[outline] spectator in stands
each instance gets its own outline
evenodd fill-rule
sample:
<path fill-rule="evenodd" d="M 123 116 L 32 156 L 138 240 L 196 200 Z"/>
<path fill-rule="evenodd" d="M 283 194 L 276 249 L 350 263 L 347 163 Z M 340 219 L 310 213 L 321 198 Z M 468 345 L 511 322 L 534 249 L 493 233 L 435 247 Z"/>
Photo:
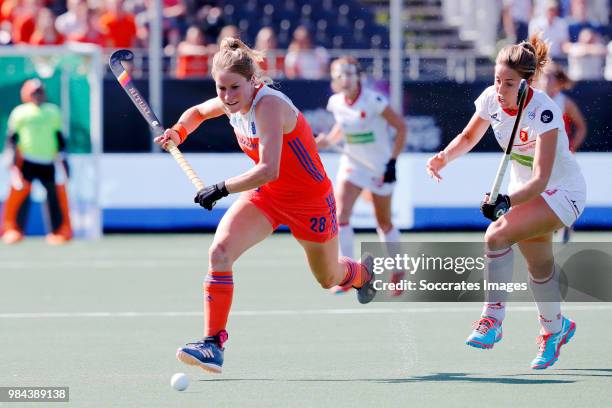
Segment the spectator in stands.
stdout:
<path fill-rule="evenodd" d="M 10 23 L 6 22 L 0 22 L 0 46 L 3 46 L 10 45 L 12 42 L 10 27 Z"/>
<path fill-rule="evenodd" d="M 181 21 L 185 19 L 186 7 L 183 1 L 177 0 L 163 0 L 163 16 L 165 20 L 169 22 L 173 26 L 177 26 L 179 25 L 178 21 Z"/>
<path fill-rule="evenodd" d="M 221 43 L 221 41 L 225 38 L 231 37 L 232 38 L 240 38 L 240 32 L 237 26 L 233 25 L 225 25 L 220 31 L 216 41 L 217 45 L 217 48 Z"/>
<path fill-rule="evenodd" d="M 0 46 L 5 45 L 10 45 L 12 42 L 12 25 L 11 21 L 12 15 L 13 10 L 16 4 L 16 0 L 0 0 Z"/>
<path fill-rule="evenodd" d="M 16 0 L 0 0 L 0 23 L 1 23 L 5 21 L 10 21 L 12 13 L 12 11 L 15 6 L 17 2 Z"/>
<path fill-rule="evenodd" d="M 0 43 L 5 44 L 10 44 L 12 41 L 12 28 L 13 20 L 18 3 L 19 0 L 0 0 L 0 34 L 2 34 L 2 38 L 0 39 Z"/>
<path fill-rule="evenodd" d="M 35 45 L 61 45 L 64 41 L 64 37 L 55 29 L 55 16 L 51 10 L 47 8 L 42 8 L 37 16 L 35 29 L 30 39 L 30 44 Z"/>
<path fill-rule="evenodd" d="M 148 7 L 153 6 L 154 2 L 151 0 L 125 0 L 124 4 L 123 11 L 136 17 L 140 14 L 148 14 Z M 163 5 L 163 0 L 162 1 L 162 7 Z"/>
<path fill-rule="evenodd" d="M 84 43 L 94 44 L 105 48 L 107 41 L 103 33 L 98 29 L 99 21 L 98 15 L 94 10 L 89 8 L 87 2 L 80 2 L 76 7 L 77 25 L 78 29 L 67 37 L 69 41 Z"/>
<path fill-rule="evenodd" d="M 177 36 L 181 37 L 185 34 L 187 29 L 186 16 L 186 6 L 184 1 L 178 0 L 163 0 L 163 7 L 164 31 L 165 46 L 175 47 L 179 45 L 180 39 L 177 42 Z"/>
<path fill-rule="evenodd" d="M 506 37 L 510 43 L 517 43 L 526 40 L 528 37 L 528 30 L 529 22 L 532 18 L 533 0 L 503 0 L 503 26 L 505 31 Z"/>
<path fill-rule="evenodd" d="M 154 6 L 153 0 L 125 0 L 123 12 L 134 17 L 134 21 L 136 25 L 136 37 L 132 46 L 137 47 L 147 48 L 149 43 L 149 24 L 151 16 L 149 9 Z M 163 19 L 162 26 L 162 30 L 165 30 L 166 21 Z M 162 8 L 165 2 L 166 1 L 162 1 Z"/>
<path fill-rule="evenodd" d="M 226 24 L 226 23 L 223 17 L 223 12 L 221 8 L 217 6 L 205 5 L 197 12 L 197 25 L 199 25 L 202 30 L 205 37 L 212 40 L 218 37 L 221 31 Z"/>
<path fill-rule="evenodd" d="M 185 15 L 187 24 L 192 25 L 197 25 L 200 21 L 197 19 L 201 16 L 198 16 L 199 12 L 206 6 L 215 6 L 220 2 L 217 0 L 181 0 L 181 3 L 184 4 L 185 10 Z"/>
<path fill-rule="evenodd" d="M 13 43 L 17 44 L 21 43 L 25 44 L 29 43 L 31 37 L 34 31 L 36 23 L 36 17 L 42 7 L 42 0 L 23 0 L 20 4 L 19 1 L 12 13 L 12 37 Z"/>
<path fill-rule="evenodd" d="M 180 43 L 177 48 L 177 63 L 176 78 L 203 77 L 209 75 L 209 58 L 211 50 L 207 44 L 202 30 L 197 26 L 193 25 L 188 28 L 186 35 L 185 40 Z"/>
<path fill-rule="evenodd" d="M 63 36 L 68 37 L 78 31 L 82 32 L 86 24 L 85 24 L 84 20 L 79 20 L 77 16 L 78 10 L 79 5 L 85 3 L 85 8 L 87 8 L 87 3 L 83 0 L 67 0 L 67 11 L 64 13 L 58 16 L 55 22 L 55 26 L 58 32 L 62 34 Z"/>
<path fill-rule="evenodd" d="M 164 54 L 171 57 L 176 55 L 177 50 L 178 46 L 181 42 L 183 40 L 180 29 L 177 27 L 170 27 L 166 32 L 164 36 Z"/>
<path fill-rule="evenodd" d="M 289 46 L 285 61 L 285 74 L 289 78 L 320 79 L 326 77 L 329 58 L 327 51 L 322 47 L 314 47 L 308 29 L 304 26 L 298 26 L 293 33 L 293 39 Z"/>
<path fill-rule="evenodd" d="M 284 58 L 283 53 L 278 52 L 278 49 L 276 35 L 274 31 L 271 27 L 262 27 L 257 34 L 255 42 L 255 49 L 264 53 L 264 60 L 259 65 L 266 74 L 271 77 L 279 77 L 284 70 Z"/>
<path fill-rule="evenodd" d="M 563 18 L 559 17 L 559 8 L 557 0 L 546 0 L 545 6 L 545 12 L 543 16 L 532 19 L 529 25 L 529 36 L 542 32 L 542 38 L 550 43 L 550 57 L 560 59 L 564 58 L 563 47 L 569 40 L 569 32 L 567 23 Z"/>
<path fill-rule="evenodd" d="M 107 38 L 108 46 L 115 48 L 129 48 L 133 46 L 136 40 L 137 28 L 134 16 L 125 11 L 124 0 L 109 0 L 107 12 L 100 17 L 100 24 L 102 32 Z"/>
<path fill-rule="evenodd" d="M 571 16 L 568 20 L 569 36 L 571 42 L 577 42 L 580 33 L 584 28 L 588 28 L 600 35 L 605 35 L 604 29 L 598 24 L 588 19 L 588 7 L 587 0 L 573 0 L 571 4 Z"/>
<path fill-rule="evenodd" d="M 220 31 L 216 40 L 216 43 L 210 45 L 211 54 L 216 53 L 219 49 L 221 43 L 224 38 L 236 38 L 240 39 L 240 32 L 237 26 L 233 25 L 225 25 Z"/>
<path fill-rule="evenodd" d="M 577 42 L 566 44 L 565 49 L 568 55 L 568 61 L 569 75 L 572 80 L 598 80 L 603 78 L 604 70 L 604 61 L 607 51 L 605 46 L 596 32 L 589 28 L 584 28 L 580 33 Z"/>

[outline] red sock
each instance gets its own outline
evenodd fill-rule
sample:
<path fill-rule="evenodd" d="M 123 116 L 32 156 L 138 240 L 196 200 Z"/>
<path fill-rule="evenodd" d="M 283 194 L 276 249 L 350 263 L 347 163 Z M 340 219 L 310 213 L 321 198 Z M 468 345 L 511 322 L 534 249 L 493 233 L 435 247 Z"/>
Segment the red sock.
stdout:
<path fill-rule="evenodd" d="M 351 286 L 357 288 L 361 288 L 367 280 L 369 276 L 368 272 L 364 266 L 359 262 L 355 261 L 347 257 L 343 257 L 338 260 L 344 267 L 344 277 L 342 281 L 338 286 L 347 287 Z"/>
<path fill-rule="evenodd" d="M 231 306 L 234 286 L 232 271 L 225 272 L 209 271 L 204 284 L 204 337 L 217 335 L 221 330 L 225 330 L 226 325 Z"/>

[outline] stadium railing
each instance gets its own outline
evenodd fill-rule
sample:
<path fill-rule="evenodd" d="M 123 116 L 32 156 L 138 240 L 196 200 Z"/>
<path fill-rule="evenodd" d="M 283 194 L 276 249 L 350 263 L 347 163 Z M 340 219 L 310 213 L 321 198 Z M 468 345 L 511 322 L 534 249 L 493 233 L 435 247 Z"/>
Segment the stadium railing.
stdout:
<path fill-rule="evenodd" d="M 493 64 L 487 58 L 483 58 L 472 50 L 426 50 L 406 51 L 403 65 L 404 69 L 403 76 L 410 80 L 449 80 L 459 82 L 472 82 L 484 78 L 489 78 L 493 71 Z M 360 61 L 365 72 L 375 80 L 388 78 L 390 53 L 386 50 L 327 49 L 330 60 L 345 55 L 352 55 Z M 148 74 L 148 49 L 132 49 L 135 56 L 133 63 L 133 78 L 146 78 Z M 176 70 L 177 55 L 163 55 L 163 72 L 165 76 L 174 77 Z M 276 71 L 274 64 L 277 56 L 286 56 L 286 50 L 275 50 L 268 53 L 271 71 Z M 106 57 L 110 56 L 112 49 L 106 49 L 104 52 Z M 275 79 L 282 78 L 279 74 Z"/>

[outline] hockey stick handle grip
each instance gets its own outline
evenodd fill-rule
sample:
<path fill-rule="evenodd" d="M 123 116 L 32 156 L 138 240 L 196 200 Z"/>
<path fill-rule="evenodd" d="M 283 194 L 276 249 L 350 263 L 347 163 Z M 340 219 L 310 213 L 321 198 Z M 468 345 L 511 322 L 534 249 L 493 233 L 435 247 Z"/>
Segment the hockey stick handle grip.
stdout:
<path fill-rule="evenodd" d="M 172 156 L 179 166 L 195 187 L 199 190 L 203 189 L 205 186 L 204 182 L 202 181 L 184 157 L 182 153 L 172 141 L 169 139 L 166 145 L 166 149 Z"/>
<path fill-rule="evenodd" d="M 518 103 L 518 110 L 511 134 L 503 156 L 497 171 L 496 175 L 489 197 L 488 203 L 492 204 L 496 202 L 502 182 L 506 172 L 511 156 L 515 137 L 520 124 L 529 89 L 528 85 L 525 79 L 522 79 L 519 86 Z"/>
<path fill-rule="evenodd" d="M 494 203 L 497 199 L 503 179 L 505 175 L 510 158 L 510 154 L 505 154 L 500 162 L 499 166 L 489 197 L 488 203 L 490 204 Z"/>

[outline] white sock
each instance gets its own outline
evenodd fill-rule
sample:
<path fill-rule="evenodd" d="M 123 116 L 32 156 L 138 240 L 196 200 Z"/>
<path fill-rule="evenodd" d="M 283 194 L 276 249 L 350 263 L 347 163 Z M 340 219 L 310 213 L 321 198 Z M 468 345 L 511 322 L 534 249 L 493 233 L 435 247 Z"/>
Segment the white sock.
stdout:
<path fill-rule="evenodd" d="M 340 254 L 340 257 L 347 257 L 353 259 L 354 257 L 354 230 L 350 224 L 340 224 L 339 227 Z"/>
<path fill-rule="evenodd" d="M 392 226 L 390 230 L 386 233 L 379 227 L 376 228 L 379 239 L 384 245 L 384 251 L 386 252 L 386 256 L 392 258 L 400 253 L 400 246 L 401 236 L 400 232 L 396 227 Z M 392 274 L 398 273 L 400 271 L 394 270 Z M 394 279 L 390 277 L 389 279 Z"/>
<path fill-rule="evenodd" d="M 400 242 L 401 240 L 401 234 L 399 230 L 394 226 L 389 230 L 389 231 L 385 233 L 381 228 L 377 227 L 377 233 L 380 241 L 383 242 Z"/>
<path fill-rule="evenodd" d="M 561 298 L 560 294 L 559 275 L 554 266 L 552 273 L 546 278 L 537 279 L 530 275 L 529 284 L 533 294 L 539 313 L 539 320 L 542 327 L 543 334 L 556 333 L 561 330 L 562 324 L 561 304 L 560 302 Z"/>
<path fill-rule="evenodd" d="M 487 282 L 504 283 L 508 283 L 512 282 L 514 262 L 514 256 L 512 248 L 510 247 L 499 250 L 486 250 L 485 256 L 486 258 L 486 265 L 485 278 Z M 505 317 L 505 306 L 508 294 L 506 291 L 485 291 L 485 302 L 482 311 L 482 316 L 486 316 L 495 318 L 501 323 Z"/>

